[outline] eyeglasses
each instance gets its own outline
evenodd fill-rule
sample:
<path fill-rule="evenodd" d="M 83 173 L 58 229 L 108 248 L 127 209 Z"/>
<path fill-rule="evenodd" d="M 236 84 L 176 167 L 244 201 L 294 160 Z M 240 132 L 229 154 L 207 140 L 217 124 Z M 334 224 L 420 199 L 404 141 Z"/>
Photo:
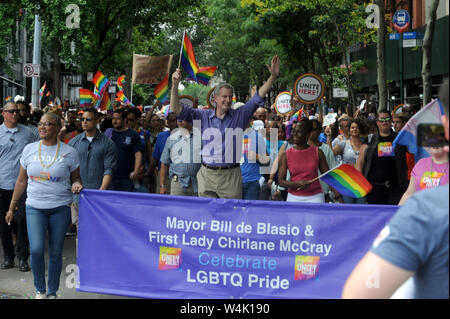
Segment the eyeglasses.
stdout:
<path fill-rule="evenodd" d="M 389 117 L 385 117 L 387 118 L 378 118 L 377 121 L 382 122 L 387 122 L 391 120 L 391 118 Z"/>
<path fill-rule="evenodd" d="M 37 123 L 38 128 L 39 127 L 43 126 L 45 127 L 56 126 L 56 124 L 55 123 L 45 122 L 44 123 L 41 122 Z"/>
<path fill-rule="evenodd" d="M 91 122 L 89 121 L 93 121 L 93 118 L 87 117 L 86 118 L 82 118 L 81 120 L 82 122 L 86 121 Z"/>
<path fill-rule="evenodd" d="M 19 114 L 20 111 L 17 109 L 11 109 L 9 110 L 4 110 L 4 111 L 9 113 L 12 114 L 14 113 Z"/>

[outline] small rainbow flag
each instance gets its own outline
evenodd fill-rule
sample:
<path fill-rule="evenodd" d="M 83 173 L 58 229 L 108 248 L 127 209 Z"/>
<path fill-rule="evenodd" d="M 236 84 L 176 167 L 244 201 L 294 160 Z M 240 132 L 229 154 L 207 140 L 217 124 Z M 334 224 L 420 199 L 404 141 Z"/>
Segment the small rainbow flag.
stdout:
<path fill-rule="evenodd" d="M 124 103 L 126 105 L 132 105 L 134 106 L 128 99 L 124 94 L 123 91 L 119 91 L 116 96 L 117 96 L 116 100 L 118 99 Z"/>
<path fill-rule="evenodd" d="M 160 83 L 158 83 L 154 90 L 154 94 L 158 100 L 162 103 L 166 102 L 168 98 L 168 74 L 166 74 L 166 75 Z"/>
<path fill-rule="evenodd" d="M 188 76 L 187 79 L 188 80 L 195 81 L 206 86 L 208 85 L 209 81 L 215 72 L 217 68 L 218 67 L 213 67 L 209 66 L 207 67 L 200 67 L 198 72 L 196 75 L 196 81 L 192 76 Z"/>
<path fill-rule="evenodd" d="M 195 57 L 194 51 L 190 40 L 186 32 L 185 31 L 183 41 L 180 54 L 181 64 L 188 74 L 196 81 L 197 81 L 197 77 L 196 76 L 199 71 L 199 68 L 196 62 Z"/>
<path fill-rule="evenodd" d="M 351 165 L 345 164 L 341 164 L 336 167 L 323 174 L 318 177 L 341 194 L 353 198 L 361 198 L 365 196 L 372 190 L 372 186 L 362 174 Z"/>
<path fill-rule="evenodd" d="M 93 92 L 88 89 L 79 88 L 80 102 L 80 107 L 84 108 L 85 107 L 90 107 L 91 105 L 96 99 Z"/>
<path fill-rule="evenodd" d="M 109 81 L 100 70 L 98 70 L 94 77 L 92 81 L 95 85 L 98 90 L 98 92 L 102 95 L 110 83 Z"/>
<path fill-rule="evenodd" d="M 40 105 L 41 101 L 43 95 L 46 88 L 46 81 L 39 91 L 39 103 Z"/>
<path fill-rule="evenodd" d="M 101 103 L 99 107 L 98 108 L 103 111 L 104 110 L 112 110 L 112 106 L 109 93 L 107 92 L 106 91 L 104 95 L 103 95 Z"/>
<path fill-rule="evenodd" d="M 5 98 L 5 103 L 12 102 L 13 102 L 13 100 L 12 96 L 9 96 Z"/>
<path fill-rule="evenodd" d="M 161 110 L 161 112 L 165 115 L 166 119 L 167 117 L 171 111 L 170 110 L 170 105 L 166 105 L 162 107 Z"/>
<path fill-rule="evenodd" d="M 125 75 L 120 76 L 117 80 L 117 86 L 119 89 L 119 91 L 123 91 L 123 84 L 125 81 Z"/>

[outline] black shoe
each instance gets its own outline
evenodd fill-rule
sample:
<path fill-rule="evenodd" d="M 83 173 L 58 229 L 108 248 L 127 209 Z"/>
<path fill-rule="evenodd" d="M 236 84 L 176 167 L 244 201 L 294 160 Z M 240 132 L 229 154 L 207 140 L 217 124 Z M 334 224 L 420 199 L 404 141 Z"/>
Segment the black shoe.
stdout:
<path fill-rule="evenodd" d="M 26 272 L 30 271 L 30 268 L 26 260 L 20 260 L 19 263 L 19 270 L 22 272 Z"/>
<path fill-rule="evenodd" d="M 14 260 L 12 259 L 5 259 L 4 263 L 0 265 L 0 268 L 3 269 L 9 269 L 14 267 L 15 265 Z"/>

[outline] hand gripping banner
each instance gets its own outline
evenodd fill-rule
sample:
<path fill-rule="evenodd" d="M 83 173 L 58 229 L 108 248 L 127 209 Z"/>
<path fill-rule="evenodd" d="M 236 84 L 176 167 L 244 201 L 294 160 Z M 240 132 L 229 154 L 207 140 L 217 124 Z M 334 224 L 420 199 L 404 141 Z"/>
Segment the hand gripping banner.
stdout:
<path fill-rule="evenodd" d="M 356 264 L 370 248 L 374 240 L 386 223 L 397 210 L 398 206 L 330 204 L 304 204 L 272 201 L 250 201 L 200 198 L 110 191 L 83 190 L 80 202 L 78 244 L 79 291 L 149 298 L 193 299 L 260 298 L 339 298 L 345 281 Z"/>

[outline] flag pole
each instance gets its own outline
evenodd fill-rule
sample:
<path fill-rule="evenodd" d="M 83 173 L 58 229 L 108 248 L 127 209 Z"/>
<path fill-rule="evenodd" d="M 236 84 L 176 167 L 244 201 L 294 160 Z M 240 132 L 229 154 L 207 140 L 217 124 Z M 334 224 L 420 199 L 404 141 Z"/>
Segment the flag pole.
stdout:
<path fill-rule="evenodd" d="M 329 170 L 317 177 L 310 181 L 311 182 L 313 182 L 319 179 L 325 175 L 341 166 L 344 163 L 342 163 L 337 166 Z"/>
<path fill-rule="evenodd" d="M 131 94 L 130 101 L 132 104 L 133 98 L 133 78 L 131 81 Z M 133 60 L 134 62 L 134 57 L 135 51 L 133 51 Z"/>
<path fill-rule="evenodd" d="M 183 50 L 184 38 L 185 38 L 186 30 L 184 29 L 182 42 L 180 51 L 180 55 L 179 60 L 178 69 L 180 69 L 181 63 L 181 59 Z"/>

